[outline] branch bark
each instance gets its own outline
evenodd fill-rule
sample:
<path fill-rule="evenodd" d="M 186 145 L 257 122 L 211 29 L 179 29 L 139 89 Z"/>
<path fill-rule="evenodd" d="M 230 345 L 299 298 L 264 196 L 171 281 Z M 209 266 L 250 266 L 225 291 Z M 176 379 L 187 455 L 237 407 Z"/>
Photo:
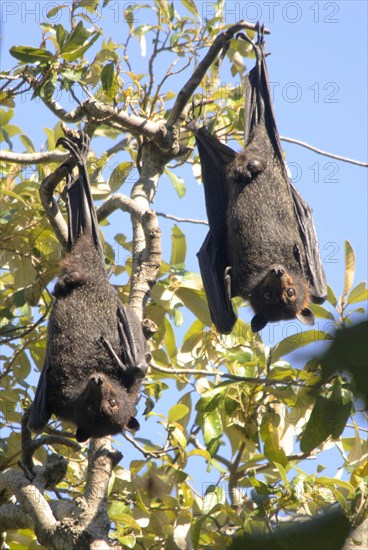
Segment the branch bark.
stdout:
<path fill-rule="evenodd" d="M 192 76 L 183 87 L 178 94 L 174 105 L 167 122 L 168 127 L 175 125 L 189 100 L 192 96 L 195 90 L 202 80 L 206 72 L 213 63 L 218 55 L 226 46 L 235 34 L 243 30 L 258 30 L 258 24 L 249 23 L 245 21 L 242 21 L 231 26 L 224 32 L 218 35 L 203 59 L 198 65 Z M 270 33 L 269 29 L 265 28 L 263 33 L 268 34 Z"/>

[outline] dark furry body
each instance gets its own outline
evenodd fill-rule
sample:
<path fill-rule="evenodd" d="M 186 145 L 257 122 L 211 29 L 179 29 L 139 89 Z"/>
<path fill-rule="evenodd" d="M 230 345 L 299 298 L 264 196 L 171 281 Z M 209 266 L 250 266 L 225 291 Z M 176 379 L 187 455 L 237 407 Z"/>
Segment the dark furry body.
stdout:
<path fill-rule="evenodd" d="M 70 151 L 76 160 L 79 173 L 78 179 L 71 178 L 71 168 L 66 163 L 69 173 L 67 190 L 68 203 L 69 252 L 61 263 L 61 271 L 54 290 L 55 300 L 49 319 L 47 340 L 46 359 L 39 381 L 28 424 L 31 431 L 41 432 L 52 414 L 74 423 L 77 427 L 76 437 L 80 442 L 88 438 L 116 434 L 125 428 L 136 429 L 140 426 L 134 416 L 141 381 L 147 369 L 148 348 L 139 319 L 131 308 L 123 306 L 109 280 L 105 269 L 102 249 L 98 234 L 98 224 L 91 194 L 86 164 L 89 140 L 85 134 L 68 131 L 70 137 L 61 139 L 60 143 Z"/>
<path fill-rule="evenodd" d="M 229 263 L 232 267 L 231 280 L 233 294 L 247 298 L 268 272 L 271 265 L 280 263 L 290 272 L 303 276 L 302 270 L 294 255 L 295 245 L 302 251 L 302 244 L 294 208 L 290 195 L 289 185 L 283 176 L 282 168 L 272 146 L 264 126 L 259 125 L 251 143 L 244 152 L 239 153 L 229 168 L 228 203 L 226 218 L 227 231 L 227 251 Z M 264 170 L 252 179 L 242 176 L 242 170 L 250 161 L 259 160 L 263 163 L 267 159 Z"/>
<path fill-rule="evenodd" d="M 140 381 L 128 376 L 114 362 L 101 342 L 101 335 L 108 339 L 113 348 L 119 351 L 121 344 L 119 337 L 117 321 L 118 298 L 108 279 L 107 274 L 99 255 L 90 238 L 81 236 L 71 252 L 63 261 L 61 265 L 60 281 L 56 286 L 57 297 L 50 316 L 48 327 L 48 344 L 47 348 L 48 362 L 52 363 L 53 376 L 48 377 L 46 395 L 48 406 L 56 415 L 76 423 L 75 412 L 76 402 L 86 386 L 90 376 L 95 373 L 105 373 L 115 382 L 115 392 L 124 406 L 120 414 L 121 422 L 124 426 L 135 413 L 135 404 Z M 137 330 L 139 330 L 139 321 L 137 317 Z"/>

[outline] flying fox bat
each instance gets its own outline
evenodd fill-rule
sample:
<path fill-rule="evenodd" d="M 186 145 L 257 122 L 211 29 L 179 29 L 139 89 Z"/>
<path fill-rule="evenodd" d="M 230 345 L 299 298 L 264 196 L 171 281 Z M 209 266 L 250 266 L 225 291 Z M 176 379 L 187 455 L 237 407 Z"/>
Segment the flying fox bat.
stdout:
<path fill-rule="evenodd" d="M 73 178 L 70 162 L 64 162 L 68 172 L 66 192 L 68 217 L 68 253 L 61 263 L 61 270 L 54 291 L 55 300 L 48 324 L 46 358 L 32 405 L 28 427 L 36 433 L 41 432 L 53 414 L 65 420 L 71 421 L 77 426 L 76 437 L 78 441 L 84 441 L 90 437 L 100 437 L 120 432 L 126 427 L 134 430 L 139 428 L 139 423 L 134 417 L 140 383 L 146 372 L 149 358 L 148 348 L 138 317 L 130 307 L 123 306 L 109 280 L 104 264 L 104 258 L 98 232 L 98 224 L 91 194 L 86 162 L 89 140 L 86 134 L 68 130 L 69 137 L 58 139 L 57 145 L 63 145 L 74 157 L 78 170 L 78 178 Z"/>
<path fill-rule="evenodd" d="M 245 130 L 245 150 L 237 153 L 219 141 L 203 127 L 196 132 L 196 141 L 199 153 L 204 187 L 206 207 L 210 229 L 198 254 L 200 269 L 212 319 L 218 331 L 222 333 L 230 333 L 237 319 L 231 304 L 231 297 L 240 296 L 249 301 L 255 312 L 251 325 L 253 332 L 260 331 L 269 322 L 296 318 L 309 325 L 314 323 L 314 317 L 308 306 L 310 301 L 320 304 L 328 297 L 324 271 L 321 262 L 311 209 L 291 183 L 284 159 L 272 105 L 264 49 L 264 42 L 262 37 L 253 45 L 256 56 L 256 64 L 246 79 Z"/>

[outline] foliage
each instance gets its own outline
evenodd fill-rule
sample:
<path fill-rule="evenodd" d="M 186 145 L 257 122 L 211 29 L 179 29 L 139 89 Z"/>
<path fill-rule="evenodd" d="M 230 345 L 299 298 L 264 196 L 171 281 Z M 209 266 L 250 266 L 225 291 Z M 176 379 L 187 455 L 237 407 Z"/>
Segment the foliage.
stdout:
<path fill-rule="evenodd" d="M 152 365 L 144 385 L 145 413 L 150 426 L 151 439 L 136 438 L 135 459 L 129 464 L 124 460 L 114 469 L 109 491 L 109 515 L 113 525 L 110 536 L 126 548 L 156 548 L 165 543 L 167 548 L 224 548 L 234 533 L 263 534 L 277 521 L 278 515 L 313 516 L 337 504 L 355 520 L 362 519 L 366 505 L 367 445 L 359 430 L 361 403 L 354 399 L 355 386 L 341 361 L 326 373 L 322 373 L 319 342 L 333 342 L 337 328 L 342 336 L 354 312 L 364 313 L 361 303 L 367 299 L 367 288 L 362 282 L 353 287 L 354 255 L 351 245 L 346 242 L 343 295 L 338 299 L 330 287 L 327 306 L 311 306 L 325 330 L 306 330 L 283 339 L 268 349 L 241 319 L 230 336 L 221 336 L 213 329 L 200 276 L 186 269 L 186 238 L 181 228 L 173 226 L 171 237 L 171 258 L 165 258 L 145 314 L 159 326 L 151 341 Z M 47 14 L 50 20 L 60 9 L 66 17 L 59 23 L 43 22 L 41 46 L 14 46 L 10 52 L 19 63 L 14 70 L 3 73 L 32 83 L 33 97 L 40 97 L 50 109 L 57 91 L 79 99 L 85 90 L 101 101 L 155 121 L 166 115 L 178 90 L 173 91 L 176 59 L 183 72 L 189 59 L 193 65 L 222 28 L 220 15 L 201 24 L 195 1 L 187 0 L 178 5 L 158 0 L 144 8 L 148 23 L 136 26 L 133 6 L 125 11 L 125 42 L 117 43 L 104 36 L 93 15 L 110 3 L 74 1 L 67 21 L 68 6 L 62 4 Z M 0 470 L 16 466 L 20 456 L 20 424 L 22 413 L 34 396 L 35 378 L 31 376 L 32 369 L 41 370 L 45 356 L 47 316 L 52 302 L 51 288 L 61 254 L 60 246 L 43 212 L 38 193 L 40 182 L 58 166 L 57 162 L 35 164 L 33 170 L 24 170 L 21 164 L 4 162 L 0 201 L 2 236 L 2 304 L 0 312 L 3 338 L 0 404 L 2 413 L 0 459 Z M 96 199 L 105 198 L 127 181 L 139 155 L 140 139 L 127 135 L 120 146 L 127 160 L 118 163 L 108 179 L 102 172 L 117 152 L 113 147 L 100 157 L 93 152 L 89 158 Z M 242 130 L 242 94 L 228 90 L 226 106 L 221 103 L 221 90 L 212 88 L 218 79 L 218 69 L 213 66 L 208 77 L 204 116 L 235 135 Z M 69 458 L 68 474 L 58 486 L 59 494 L 74 500 L 82 492 L 86 465 L 86 448 L 79 452 L 56 445 L 54 450 Z M 2 90 L 3 141 L 12 149 L 13 142 L 21 144 L 29 154 L 37 151 L 30 138 L 11 122 L 18 94 L 25 90 Z M 311 474 L 304 459 L 317 457 L 334 445 L 340 450 L 344 478 L 321 476 L 324 467 L 316 462 Z M 118 276 L 131 274 L 131 261 L 121 261 L 115 246 L 105 242 L 106 263 Z M 243 56 L 249 54 L 249 49 L 234 40 L 227 54 L 232 74 L 244 72 Z M 36 548 L 35 536 L 29 528 L 8 533 L 8 541 L 15 547 Z M 138 40 L 143 57 L 152 41 L 145 70 L 135 74 L 129 52 L 133 40 Z M 45 128 L 45 150 L 52 152 L 61 133 L 59 121 L 53 129 Z M 171 169 L 166 171 L 179 196 L 185 194 L 185 184 Z M 116 139 L 117 129 L 101 123 L 94 135 Z M 362 352 L 348 342 L 343 353 L 359 364 Z M 118 232 L 114 242 L 131 254 L 129 236 Z M 128 301 L 128 284 L 115 286 L 123 301 Z M 292 353 L 307 346 L 308 360 L 302 362 Z M 153 67 L 162 64 L 167 68 L 156 84 Z M 201 485 L 202 473 L 210 472 L 213 483 Z M 348 436 L 345 427 L 352 416 L 354 436 Z M 40 448 L 36 456 L 42 464 L 47 449 Z M 193 138 L 182 132 L 191 152 Z M 203 94 L 195 93 L 194 101 L 203 102 Z M 54 420 L 50 426 L 59 429 L 61 424 Z M 167 410 L 166 401 L 176 403 Z"/>

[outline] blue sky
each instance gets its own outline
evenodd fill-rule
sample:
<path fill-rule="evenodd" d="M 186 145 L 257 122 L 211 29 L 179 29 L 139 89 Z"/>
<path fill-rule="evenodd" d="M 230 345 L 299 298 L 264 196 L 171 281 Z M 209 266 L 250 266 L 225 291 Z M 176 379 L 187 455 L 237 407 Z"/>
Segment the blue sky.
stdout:
<path fill-rule="evenodd" d="M 260 18 L 273 32 L 267 39 L 268 69 L 274 92 L 275 112 L 280 134 L 307 142 L 320 149 L 366 162 L 367 144 L 367 1 L 318 2 L 305 0 L 297 2 L 225 2 L 226 23 L 234 23 L 242 18 L 255 22 Z M 282 142 L 298 190 L 312 207 L 323 261 L 328 281 L 338 296 L 342 292 L 344 272 L 344 240 L 348 239 L 353 245 L 356 256 L 355 284 L 367 278 L 367 169 L 318 155 L 301 147 Z M 17 64 L 7 52 L 12 45 L 40 45 L 39 23 L 44 20 L 47 11 L 59 3 L 26 1 L 10 2 L 4 0 L 1 5 L 2 45 L 2 71 Z M 195 179 L 190 165 L 176 171 L 186 181 L 187 193 L 183 199 L 179 199 L 167 176 L 162 177 L 154 206 L 156 210 L 184 217 L 206 219 L 202 188 Z M 42 103 L 31 102 L 29 94 L 24 101 L 18 103 L 12 123 L 19 125 L 32 140 L 38 150 L 45 142 L 44 127 L 52 128 L 57 120 Z M 99 21 L 106 37 L 111 35 L 117 41 L 122 40 L 123 21 L 120 7 L 129 3 L 111 2 L 109 9 L 103 12 L 104 20 Z M 207 231 L 205 227 L 186 224 L 181 227 L 187 236 L 187 270 L 198 271 L 196 254 Z M 163 232 L 164 259 L 170 259 L 170 232 L 173 222 L 161 219 L 160 224 Z M 119 224 L 126 222 L 115 214 L 110 219 L 110 228 L 103 228 L 107 239 L 124 230 Z M 273 336 L 265 330 L 264 340 L 269 343 L 286 335 L 284 325 L 280 324 Z M 169 86 L 177 93 L 189 74 L 184 73 L 169 81 Z M 111 141 L 97 139 L 92 142 L 93 149 L 99 154 L 112 145 Z M 146 60 L 141 57 L 138 42 L 136 48 L 136 72 L 143 72 Z M 211 15 L 213 7 L 211 2 L 197 2 L 198 9 L 204 14 Z M 137 25 L 145 23 L 146 12 L 139 9 L 140 3 L 135 2 Z M 248 321 L 251 317 L 250 308 L 242 310 L 242 317 Z M 135 456 L 135 452 L 131 453 L 124 444 L 124 454 Z M 224 66 L 224 82 L 230 79 Z M 130 189 L 123 187 L 122 192 L 128 193 Z M 181 3 L 177 2 L 178 9 L 182 10 Z"/>

